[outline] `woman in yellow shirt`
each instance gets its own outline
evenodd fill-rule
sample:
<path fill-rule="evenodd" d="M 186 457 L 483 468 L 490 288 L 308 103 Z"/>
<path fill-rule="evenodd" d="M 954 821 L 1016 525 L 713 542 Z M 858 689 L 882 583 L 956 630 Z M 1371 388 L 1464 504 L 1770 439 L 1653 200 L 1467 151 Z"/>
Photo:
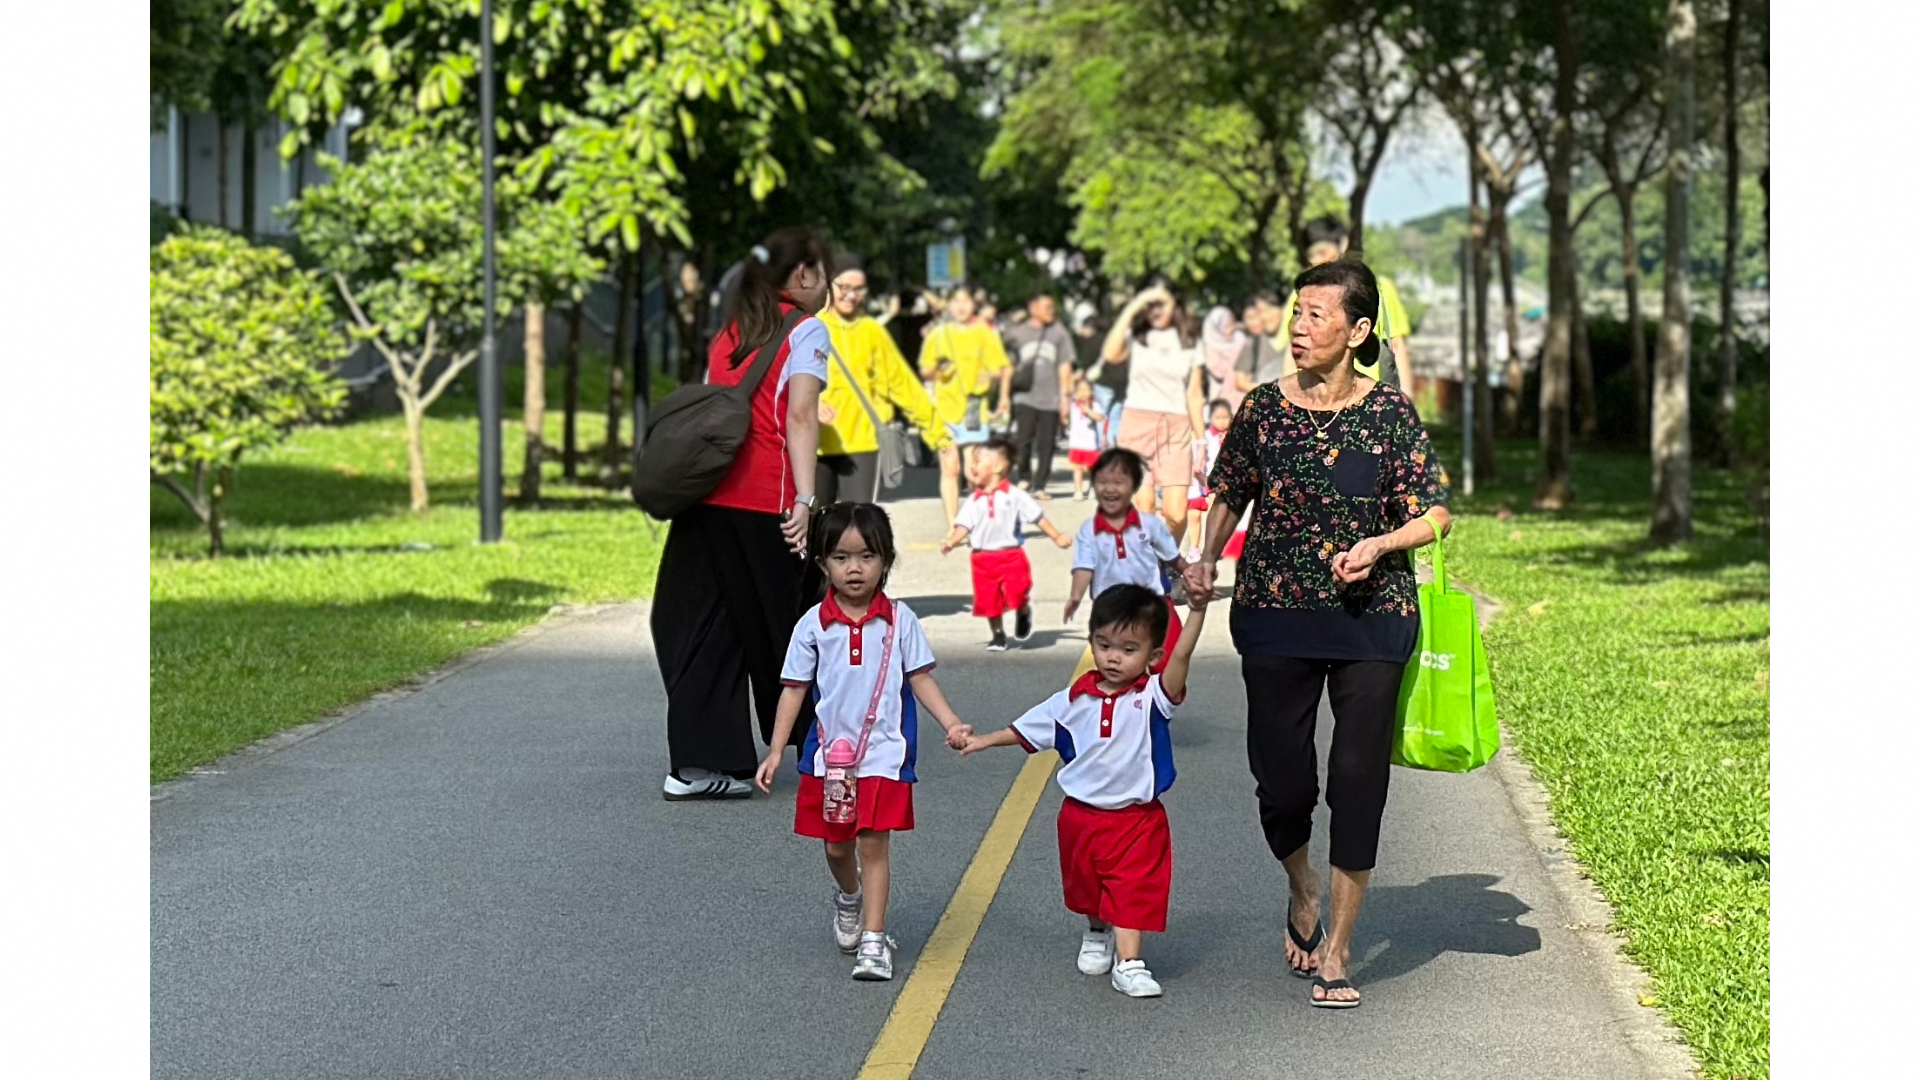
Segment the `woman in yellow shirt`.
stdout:
<path fill-rule="evenodd" d="M 850 501 L 878 501 L 878 434 L 860 397 L 863 393 L 883 423 L 891 421 L 897 410 L 918 428 L 928 447 L 937 451 L 952 441 L 943 426 L 936 421 L 932 402 L 887 330 L 875 319 L 860 313 L 869 291 L 866 275 L 856 257 L 842 252 L 835 259 L 836 272 L 829 306 L 818 315 L 828 331 L 836 358 L 829 360 L 827 384 L 820 398 L 820 436 L 815 492 L 824 506 L 845 497 Z"/>
<path fill-rule="evenodd" d="M 950 523 L 957 516 L 963 462 L 961 448 L 977 445 L 990 438 L 989 422 L 1008 415 L 1012 369 L 994 324 L 980 317 L 978 300 L 969 289 L 957 287 L 947 301 L 946 318 L 932 329 L 923 342 L 919 363 L 920 376 L 933 381 L 934 414 L 953 441 L 940 450 L 942 499 Z M 998 391 L 991 415 L 986 414 L 986 400 L 997 384 Z"/>

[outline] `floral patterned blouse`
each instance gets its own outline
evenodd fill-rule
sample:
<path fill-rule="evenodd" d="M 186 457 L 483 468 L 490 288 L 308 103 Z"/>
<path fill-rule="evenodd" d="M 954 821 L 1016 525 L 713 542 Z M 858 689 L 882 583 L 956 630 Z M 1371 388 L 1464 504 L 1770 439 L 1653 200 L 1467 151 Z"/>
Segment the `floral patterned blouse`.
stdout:
<path fill-rule="evenodd" d="M 1212 491 L 1237 513 L 1254 504 L 1243 555 L 1238 565 L 1231 625 L 1242 654 L 1405 662 L 1418 630 L 1417 586 L 1407 552 L 1383 555 L 1365 581 L 1342 586 L 1332 575 L 1331 558 L 1361 540 L 1394 531 L 1448 499 L 1448 478 L 1414 409 L 1401 392 L 1379 384 L 1341 412 L 1310 411 L 1289 401 L 1274 382 L 1251 391 L 1227 434 L 1209 479 Z"/>

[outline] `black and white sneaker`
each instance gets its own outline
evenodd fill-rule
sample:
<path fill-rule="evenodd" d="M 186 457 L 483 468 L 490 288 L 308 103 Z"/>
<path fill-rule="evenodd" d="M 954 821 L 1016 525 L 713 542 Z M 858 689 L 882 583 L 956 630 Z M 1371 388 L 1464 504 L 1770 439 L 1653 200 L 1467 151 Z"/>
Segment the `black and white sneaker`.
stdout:
<path fill-rule="evenodd" d="M 705 769 L 688 768 L 681 770 L 681 776 L 669 773 L 663 784 L 663 798 L 668 801 L 684 801 L 706 799 L 742 799 L 751 797 L 752 787 L 749 782 Z"/>
<path fill-rule="evenodd" d="M 1014 637 L 1017 641 L 1025 642 L 1031 638 L 1033 630 L 1033 613 L 1030 605 L 1019 610 L 1016 614 Z"/>
<path fill-rule="evenodd" d="M 1007 650 L 1009 646 L 1008 639 L 1004 633 L 1000 633 L 995 635 L 987 646 L 987 651 L 994 652 L 1003 652 Z"/>

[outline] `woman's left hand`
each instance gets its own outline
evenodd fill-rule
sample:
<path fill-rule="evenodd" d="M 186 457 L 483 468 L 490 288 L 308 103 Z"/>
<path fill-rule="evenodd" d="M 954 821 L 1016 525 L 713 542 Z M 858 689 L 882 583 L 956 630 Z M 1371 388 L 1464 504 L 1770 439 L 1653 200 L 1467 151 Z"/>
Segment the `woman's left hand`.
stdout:
<path fill-rule="evenodd" d="M 784 540 L 797 555 L 805 558 L 811 511 L 804 503 L 797 503 L 791 507 L 787 516 L 781 523 L 781 530 Z"/>
<path fill-rule="evenodd" d="M 1331 562 L 1332 571 L 1336 580 L 1345 585 L 1367 579 L 1375 562 L 1385 551 L 1384 538 L 1372 537 L 1356 543 L 1352 548 L 1334 555 Z"/>

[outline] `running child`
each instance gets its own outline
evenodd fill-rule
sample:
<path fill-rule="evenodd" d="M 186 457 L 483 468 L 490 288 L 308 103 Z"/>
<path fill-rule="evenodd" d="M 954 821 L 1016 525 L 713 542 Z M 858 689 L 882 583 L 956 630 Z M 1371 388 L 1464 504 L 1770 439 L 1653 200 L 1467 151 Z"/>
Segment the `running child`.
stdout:
<path fill-rule="evenodd" d="M 1121 583 L 1099 594 L 1093 602 L 1090 638 L 1097 657 L 1096 667 L 998 733 L 967 738 L 962 752 L 970 755 L 988 747 L 1018 744 L 1029 752 L 1056 749 L 1063 763 L 1056 778 L 1065 797 L 1056 822 L 1066 908 L 1087 918 L 1076 966 L 1085 975 L 1109 973 L 1113 988 L 1131 997 L 1160 997 L 1162 990 L 1142 957 L 1143 933 L 1165 933 L 1172 868 L 1170 831 L 1161 797 L 1176 779 L 1168 723 L 1185 697 L 1190 661 L 1202 629 L 1207 597 L 1194 596 L 1188 619 L 1169 656 L 1162 654 L 1169 613 L 1163 597 L 1145 586 Z M 1157 663 L 1165 663 L 1159 675 L 1148 671 Z"/>
<path fill-rule="evenodd" d="M 944 556 L 964 541 L 970 545 L 975 615 L 986 619 L 993 635 L 988 650 L 1003 651 L 1009 646 L 1003 620 L 1007 612 L 1015 613 L 1015 638 L 1025 642 L 1032 634 L 1031 564 L 1022 546 L 1021 524 L 1035 525 L 1061 548 L 1072 547 L 1073 540 L 1054 526 L 1031 494 L 1007 482 L 1014 451 L 1008 442 L 997 438 L 982 444 L 971 460 L 969 478 L 975 489 L 955 518 L 951 532 L 940 549 Z"/>
<path fill-rule="evenodd" d="M 1195 473 L 1189 484 L 1189 500 L 1185 538 L 1185 556 L 1189 563 L 1197 561 L 1204 538 L 1204 520 L 1211 503 L 1211 495 L 1207 479 L 1211 472 L 1233 417 L 1232 409 L 1224 399 L 1216 399 L 1208 405 L 1209 425 L 1205 433 L 1204 452 L 1196 445 Z"/>
<path fill-rule="evenodd" d="M 890 599 L 883 590 L 897 554 L 888 516 L 878 505 L 841 502 L 827 511 L 822 522 L 819 562 L 830 584 L 826 598 L 807 612 L 795 628 L 782 672 L 783 684 L 772 740 L 755 777 L 759 789 L 768 793 L 806 697 L 816 697 L 816 718 L 797 755 L 798 786 L 794 833 L 824 841 L 828 866 L 838 888 L 831 905 L 835 945 L 856 957 L 852 978 L 865 981 L 891 979 L 896 942 L 884 932 L 890 885 L 890 835 L 912 829 L 918 702 L 946 729 L 948 745 L 960 749 L 971 731 L 954 713 L 931 674 L 936 664 L 918 618 L 904 603 Z M 851 760 L 854 797 L 849 820 L 829 820 L 825 786 L 830 754 Z"/>
<path fill-rule="evenodd" d="M 1090 488 L 1087 482 L 1092 468 L 1101 451 L 1101 431 L 1106 415 L 1095 403 L 1092 384 L 1082 375 L 1076 375 L 1070 407 L 1068 427 L 1069 461 L 1073 471 L 1075 498 L 1083 501 L 1090 497 Z"/>
<path fill-rule="evenodd" d="M 1183 574 L 1188 564 L 1160 514 L 1142 514 L 1133 506 L 1133 496 L 1146 478 L 1145 463 L 1138 454 L 1120 447 L 1103 451 L 1092 468 L 1096 513 L 1075 533 L 1072 586 L 1064 617 L 1070 625 L 1081 602 L 1090 593 L 1097 597 L 1116 584 L 1136 584 L 1162 596 L 1169 614 L 1161 661 L 1169 654 L 1181 631 L 1181 622 L 1168 594 L 1166 564 L 1172 564 L 1173 574 Z M 1076 680 L 1094 668 L 1094 653 L 1090 646 L 1084 653 L 1073 675 Z"/>

